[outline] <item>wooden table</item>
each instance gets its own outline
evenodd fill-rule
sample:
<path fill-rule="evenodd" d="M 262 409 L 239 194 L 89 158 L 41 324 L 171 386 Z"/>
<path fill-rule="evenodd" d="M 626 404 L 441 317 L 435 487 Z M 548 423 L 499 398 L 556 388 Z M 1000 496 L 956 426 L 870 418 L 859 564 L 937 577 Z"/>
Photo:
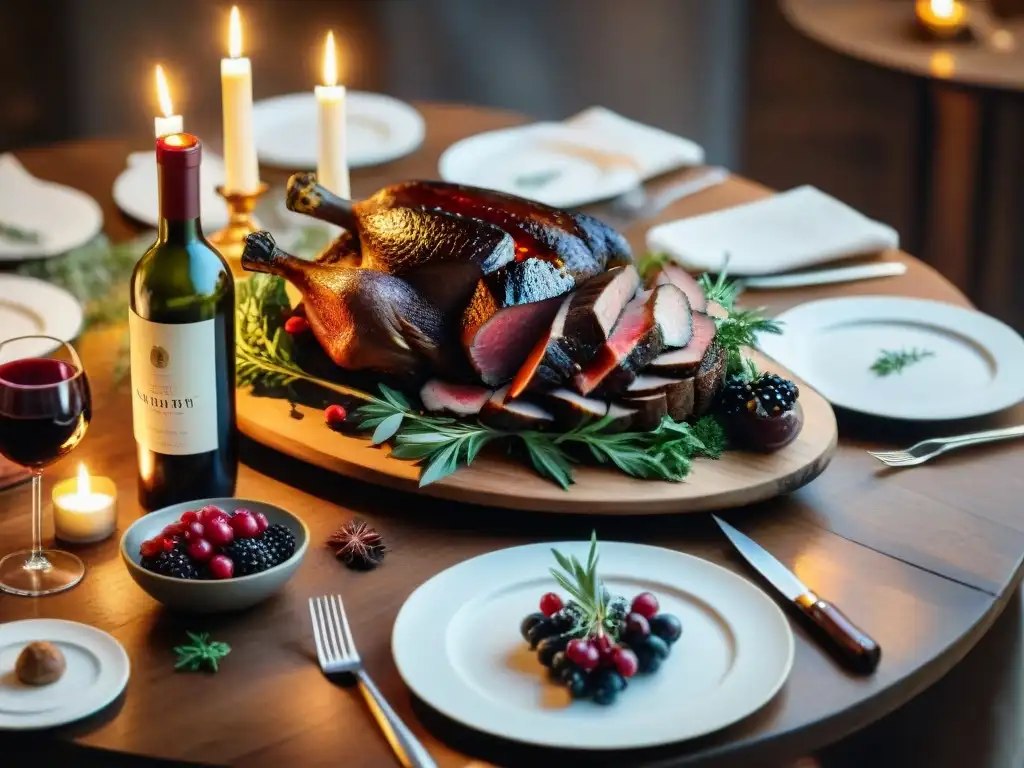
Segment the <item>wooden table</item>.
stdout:
<path fill-rule="evenodd" d="M 315 666 L 306 605 L 309 595 L 343 592 L 365 662 L 387 696 L 427 744 L 441 766 L 466 766 L 471 756 L 503 765 L 579 763 L 579 756 L 555 755 L 476 735 L 411 702 L 391 660 L 389 638 L 396 612 L 413 589 L 438 571 L 479 553 L 525 542 L 584 537 L 596 526 L 599 537 L 660 544 L 709 559 L 744 575 L 750 575 L 708 518 L 700 515 L 652 519 L 558 517 L 465 506 L 387 491 L 330 474 L 246 442 L 237 493 L 286 506 L 301 515 L 311 528 L 314 546 L 284 593 L 242 615 L 187 619 L 167 613 L 133 584 L 118 557 L 116 539 L 79 550 L 88 565 L 86 579 L 72 591 L 39 600 L 0 596 L 0 620 L 55 616 L 87 622 L 112 633 L 127 647 L 134 669 L 125 695 L 106 712 L 55 735 L 75 745 L 187 761 L 257 765 L 389 766 L 390 753 L 358 694 L 328 685 Z M 757 714 L 717 734 L 678 746 L 629 755 L 631 765 L 757 765 L 810 752 L 885 715 L 940 678 L 975 644 L 1003 608 L 1020 579 L 1024 524 L 1016 504 L 1024 494 L 1021 443 L 976 449 L 910 471 L 886 471 L 863 451 L 875 445 L 902 445 L 922 432 L 840 414 L 842 436 L 836 458 L 823 476 L 793 495 L 726 515 L 874 635 L 884 649 L 882 664 L 873 678 L 846 675 L 796 624 L 796 660 L 790 679 L 777 698 Z M 79 344 L 94 386 L 95 410 L 90 432 L 73 456 L 50 470 L 49 479 L 69 476 L 79 461 L 119 482 L 121 529 L 140 514 L 133 498 L 135 466 L 128 394 L 110 384 L 114 331 L 90 333 Z M 136 231 L 115 210 L 108 193 L 128 151 L 141 145 L 122 141 L 92 141 L 17 153 L 32 173 L 85 188 L 104 204 L 108 232 L 118 239 Z M 354 176 L 354 189 L 363 196 L 387 181 L 434 175 L 439 152 L 458 137 L 523 120 L 509 113 L 441 105 L 422 105 L 428 125 L 426 145 L 411 158 Z M 892 253 L 911 267 L 904 277 L 849 286 L 758 295 L 775 309 L 835 293 L 882 293 L 910 295 L 964 304 L 961 294 L 929 268 L 907 255 Z M 364 574 L 345 570 L 319 542 L 356 512 L 381 529 L 393 550 L 380 570 Z M 172 649 L 186 629 L 211 632 L 234 648 L 218 675 L 174 674 Z M 706 211 L 765 195 L 767 189 L 736 179 L 675 205 L 662 219 Z M 6 550 L 28 544 L 28 489 L 23 487 L 0 494 L 0 540 Z M 1020 406 L 984 426 L 1024 421 Z M 644 224 L 628 231 L 635 248 L 641 249 Z M 23 743 L 7 737 L 0 740 L 0 749 Z M 592 762 L 609 765 L 609 755 L 596 755 Z M 982 426 L 957 424 L 937 432 Z"/>

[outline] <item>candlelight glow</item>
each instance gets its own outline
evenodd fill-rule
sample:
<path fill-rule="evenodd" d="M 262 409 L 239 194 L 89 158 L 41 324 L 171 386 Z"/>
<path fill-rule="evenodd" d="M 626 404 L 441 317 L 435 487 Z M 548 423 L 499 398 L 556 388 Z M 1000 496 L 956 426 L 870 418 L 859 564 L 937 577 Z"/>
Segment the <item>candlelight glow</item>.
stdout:
<path fill-rule="evenodd" d="M 91 494 L 90 478 L 84 465 L 84 463 L 80 463 L 77 479 L 76 491 L 76 495 L 81 496 L 87 496 Z"/>
<path fill-rule="evenodd" d="M 162 66 L 158 64 L 155 68 L 155 75 L 158 98 L 160 107 L 165 117 L 170 117 L 173 113 L 173 109 L 168 84 Z"/>
<path fill-rule="evenodd" d="M 955 11 L 955 0 L 930 0 L 931 12 L 938 18 L 948 18 L 953 16 Z"/>
<path fill-rule="evenodd" d="M 333 32 L 329 31 L 326 38 L 324 51 L 323 66 L 323 79 L 324 85 L 331 87 L 336 86 L 338 80 L 336 48 Z"/>
<path fill-rule="evenodd" d="M 242 36 L 240 14 L 237 6 L 232 6 L 230 14 L 229 31 L 229 54 L 231 58 L 238 58 L 242 56 Z"/>

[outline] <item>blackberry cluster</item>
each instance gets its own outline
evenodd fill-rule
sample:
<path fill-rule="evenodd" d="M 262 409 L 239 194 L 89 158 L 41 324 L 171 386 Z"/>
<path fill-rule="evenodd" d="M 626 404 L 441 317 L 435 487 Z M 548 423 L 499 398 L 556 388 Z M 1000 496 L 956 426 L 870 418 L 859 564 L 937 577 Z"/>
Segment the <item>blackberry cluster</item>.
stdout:
<path fill-rule="evenodd" d="M 262 537 L 262 542 L 266 548 L 271 561 L 271 566 L 280 564 L 292 557 L 296 549 L 296 540 L 294 535 L 286 526 L 279 524 L 275 524 L 268 527 Z"/>
<path fill-rule="evenodd" d="M 183 579 L 200 579 L 200 573 L 186 553 L 178 549 L 173 549 L 169 551 L 163 551 L 153 557 L 142 558 L 141 563 L 143 568 L 165 576 Z"/>
<path fill-rule="evenodd" d="M 798 387 L 794 383 L 775 374 L 765 373 L 750 381 L 746 381 L 739 377 L 732 377 L 726 384 L 721 394 L 720 404 L 724 415 L 736 415 L 746 412 L 769 416 L 775 416 L 793 409 L 799 395 Z"/>
<path fill-rule="evenodd" d="M 233 561 L 236 576 L 246 576 L 261 572 L 277 564 L 273 561 L 268 547 L 265 542 L 258 539 L 236 539 L 223 548 L 223 553 Z"/>

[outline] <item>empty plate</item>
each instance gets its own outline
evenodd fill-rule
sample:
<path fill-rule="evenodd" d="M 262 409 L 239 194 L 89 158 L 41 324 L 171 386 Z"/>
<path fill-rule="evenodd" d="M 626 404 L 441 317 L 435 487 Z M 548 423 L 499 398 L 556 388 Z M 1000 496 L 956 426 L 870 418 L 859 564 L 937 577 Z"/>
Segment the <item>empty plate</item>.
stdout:
<path fill-rule="evenodd" d="M 51 619 L 34 619 L 0 624 L 0 729 L 21 730 L 47 728 L 66 724 L 90 715 L 110 704 L 123 690 L 129 678 L 130 662 L 123 646 L 109 634 L 93 627 L 75 622 Z M 58 680 L 48 685 L 38 686 L 27 685 L 18 680 L 14 670 L 17 657 L 25 646 L 33 641 L 47 641 L 58 647 L 66 660 L 66 670 Z"/>
<path fill-rule="evenodd" d="M 881 296 L 827 299 L 799 305 L 776 318 L 784 324 L 782 335 L 764 335 L 758 340 L 762 350 L 816 389 L 834 405 L 880 417 L 913 420 L 946 420 L 982 416 L 1010 407 L 1024 399 L 1024 339 L 1002 322 L 976 311 L 936 301 Z M 919 358 L 898 371 L 882 375 L 872 367 L 885 355 L 907 354 Z"/>
<path fill-rule="evenodd" d="M 159 221 L 159 196 L 156 157 L 155 151 L 131 153 L 127 159 L 127 167 L 116 179 L 112 190 L 113 198 L 119 209 L 136 220 L 149 226 L 156 227 Z M 202 225 L 208 235 L 224 227 L 229 222 L 226 202 L 215 189 L 224 183 L 225 173 L 222 159 L 217 155 L 204 151 L 200 177 L 200 205 Z"/>
<path fill-rule="evenodd" d="M 83 321 L 83 309 L 79 302 L 69 292 L 50 283 L 31 277 L 7 274 L 0 274 L 0 341 L 27 335 L 46 335 L 65 341 L 73 340 L 81 329 Z M 42 342 L 37 354 L 46 354 L 52 351 L 53 347 Z M 0 349 L 0 362 L 4 361 Z"/>
<path fill-rule="evenodd" d="M 774 697 L 787 678 L 793 661 L 794 641 L 788 622 L 778 606 L 749 581 L 705 560 L 663 548 L 617 542 L 600 543 L 599 573 L 612 593 L 631 597 L 648 589 L 656 595 L 663 611 L 677 615 L 684 631 L 657 673 L 634 677 L 612 707 L 604 707 L 588 700 L 571 700 L 566 689 L 551 682 L 520 634 L 521 619 L 536 609 L 542 593 L 559 590 L 548 569 L 556 564 L 550 548 L 586 561 L 587 543 L 531 544 L 497 551 L 457 564 L 434 577 L 414 591 L 400 610 L 393 630 L 392 649 L 399 672 L 412 691 L 433 708 L 471 728 L 516 741 L 552 747 L 578 749 L 631 749 L 677 742 L 718 730 L 756 711 Z"/>
<path fill-rule="evenodd" d="M 348 90 L 346 96 L 346 153 L 350 169 L 386 163 L 412 153 L 422 144 L 425 134 L 425 121 L 416 109 L 407 103 L 383 94 Z M 294 169 L 315 170 L 317 162 L 317 107 L 314 93 L 295 93 L 262 100 L 254 105 L 254 132 L 259 160 L 265 164 Z"/>

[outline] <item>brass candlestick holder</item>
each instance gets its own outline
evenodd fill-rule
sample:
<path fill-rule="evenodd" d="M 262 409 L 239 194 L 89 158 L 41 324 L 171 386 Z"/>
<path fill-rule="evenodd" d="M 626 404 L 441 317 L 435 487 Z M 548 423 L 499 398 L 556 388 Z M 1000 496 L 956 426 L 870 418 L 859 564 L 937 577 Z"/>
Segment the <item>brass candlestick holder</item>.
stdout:
<path fill-rule="evenodd" d="M 260 227 L 253 213 L 259 198 L 268 191 L 269 186 L 262 182 L 254 192 L 227 192 L 223 186 L 218 186 L 216 192 L 227 201 L 229 212 L 229 222 L 226 227 L 210 236 L 209 240 L 227 261 L 235 278 L 247 275 L 240 264 L 246 238 L 249 234 L 259 231 Z"/>

